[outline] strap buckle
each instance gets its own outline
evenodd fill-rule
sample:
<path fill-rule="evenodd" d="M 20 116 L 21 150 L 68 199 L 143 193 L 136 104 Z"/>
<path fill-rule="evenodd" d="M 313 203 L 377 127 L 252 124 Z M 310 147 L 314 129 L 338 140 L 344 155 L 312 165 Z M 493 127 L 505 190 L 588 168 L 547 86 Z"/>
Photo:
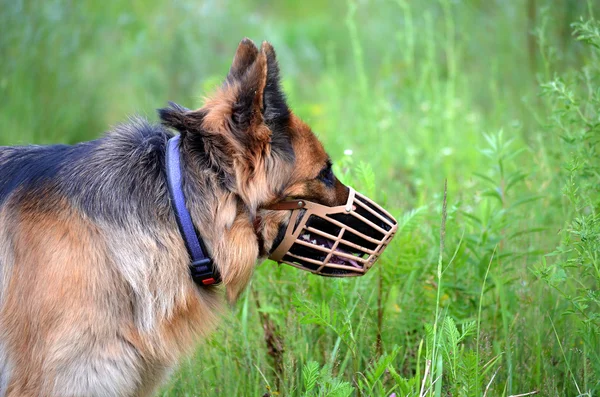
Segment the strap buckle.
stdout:
<path fill-rule="evenodd" d="M 202 284 L 203 285 L 211 285 L 216 284 L 220 282 L 220 275 L 215 270 L 213 273 L 213 268 L 214 270 L 212 259 L 208 258 L 204 258 L 193 262 L 189 265 L 191 275 L 194 281 Z"/>

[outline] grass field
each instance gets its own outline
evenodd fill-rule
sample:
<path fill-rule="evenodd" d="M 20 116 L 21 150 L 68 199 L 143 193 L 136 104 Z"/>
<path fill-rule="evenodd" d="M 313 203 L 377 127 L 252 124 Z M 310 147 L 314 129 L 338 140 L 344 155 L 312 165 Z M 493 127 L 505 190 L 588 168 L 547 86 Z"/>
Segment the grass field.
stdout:
<path fill-rule="evenodd" d="M 239 39 L 270 40 L 276 48 L 291 107 L 314 128 L 335 160 L 338 176 L 391 209 L 400 221 L 400 231 L 385 256 L 366 277 L 348 280 L 325 279 L 269 262 L 260 265 L 248 290 L 224 318 L 220 329 L 189 358 L 161 391 L 161 396 L 425 396 L 508 396 L 534 392 L 541 396 L 600 395 L 600 22 L 600 2 L 588 0 L 443 0 L 256 2 L 246 1 L 56 1 L 33 2 L 0 0 L 0 145 L 60 142 L 72 143 L 94 138 L 136 112 L 156 120 L 155 110 L 171 100 L 188 107 L 201 106 L 203 96 L 224 79 Z"/>

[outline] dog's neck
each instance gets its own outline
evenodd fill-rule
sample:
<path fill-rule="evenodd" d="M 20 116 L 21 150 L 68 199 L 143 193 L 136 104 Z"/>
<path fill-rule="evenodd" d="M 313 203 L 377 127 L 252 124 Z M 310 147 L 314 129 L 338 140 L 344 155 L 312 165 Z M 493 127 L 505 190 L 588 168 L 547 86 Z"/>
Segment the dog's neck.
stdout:
<path fill-rule="evenodd" d="M 248 282 L 259 256 L 263 255 L 261 222 L 256 216 L 256 211 L 252 211 L 227 181 L 220 180 L 219 172 L 211 167 L 205 167 L 209 161 L 199 161 L 197 157 L 200 153 L 189 145 L 184 135 L 180 141 L 178 150 L 182 180 L 181 189 L 185 197 L 185 207 L 197 231 L 196 238 L 201 237 L 212 261 L 214 271 L 219 272 L 226 287 L 229 301 L 234 301 Z M 201 155 L 210 156 L 204 149 Z"/>

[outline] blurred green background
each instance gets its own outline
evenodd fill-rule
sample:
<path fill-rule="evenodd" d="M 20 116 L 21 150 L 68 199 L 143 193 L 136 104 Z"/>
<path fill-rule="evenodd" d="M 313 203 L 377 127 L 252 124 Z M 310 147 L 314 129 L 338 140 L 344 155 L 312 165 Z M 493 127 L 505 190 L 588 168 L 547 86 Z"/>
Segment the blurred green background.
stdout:
<path fill-rule="evenodd" d="M 213 336 L 176 372 L 160 394 L 199 396 L 366 396 L 413 395 L 507 396 L 536 391 L 543 396 L 596 395 L 600 389 L 600 248 L 598 136 L 600 26 L 593 19 L 600 11 L 597 0 L 485 0 L 258 1 L 37 1 L 0 0 L 0 145 L 71 142 L 93 139 L 134 113 L 156 120 L 155 110 L 170 101 L 197 108 L 226 75 L 238 42 L 244 37 L 270 41 L 276 49 L 291 108 L 313 127 L 334 159 L 339 176 L 389 206 L 401 221 L 400 231 L 388 253 L 370 274 L 359 280 L 328 280 L 269 263 L 260 266 L 249 289 Z M 443 207 L 444 180 L 448 182 L 447 211 Z"/>

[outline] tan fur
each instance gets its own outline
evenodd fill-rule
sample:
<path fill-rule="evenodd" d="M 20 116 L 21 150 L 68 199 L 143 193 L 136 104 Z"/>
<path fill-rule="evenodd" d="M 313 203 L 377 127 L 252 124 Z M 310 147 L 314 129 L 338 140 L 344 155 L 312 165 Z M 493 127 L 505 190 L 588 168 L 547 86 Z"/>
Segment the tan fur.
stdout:
<path fill-rule="evenodd" d="M 183 289 L 168 311 L 149 332 L 145 332 L 132 322 L 132 308 L 128 303 L 131 292 L 116 263 L 111 263 L 102 229 L 86 220 L 61 198 L 61 206 L 50 211 L 39 210 L 44 206 L 31 202 L 23 203 L 13 215 L 11 221 L 15 226 L 11 240 L 14 247 L 14 262 L 5 293 L 6 297 L 0 316 L 3 332 L 0 337 L 10 358 L 11 373 L 7 391 L 7 396 L 78 395 L 77 390 L 82 386 L 76 374 L 81 372 L 86 360 L 96 362 L 97 383 L 106 382 L 107 396 L 111 390 L 121 390 L 124 395 L 146 395 L 153 390 L 164 374 L 164 370 L 173 366 L 182 354 L 189 352 L 198 336 L 205 334 L 213 327 L 219 308 L 218 300 L 208 291 L 202 293 L 188 280 L 177 287 Z M 164 294 L 169 282 L 168 275 L 157 276 L 150 283 L 157 293 Z M 182 246 L 177 246 L 168 252 L 170 256 L 178 252 L 184 252 Z M 111 362 L 119 362 L 119 369 L 111 370 Z M 180 265 L 185 265 L 185 256 L 181 255 Z M 93 381 L 93 376 L 87 374 L 87 381 Z M 155 372 L 161 376 L 150 377 Z"/>
<path fill-rule="evenodd" d="M 97 322 L 98 317 L 106 319 L 117 315 L 123 310 L 118 303 L 118 289 L 111 287 L 112 295 L 101 305 L 94 293 L 101 288 L 101 272 L 107 271 L 105 266 L 100 265 L 107 257 L 98 235 L 98 230 L 80 218 L 69 213 L 68 207 L 64 204 L 61 212 L 36 211 L 26 207 L 35 207 L 35 203 L 25 203 L 17 213 L 13 238 L 14 250 L 14 263 L 10 280 L 6 288 L 7 297 L 0 314 L 1 321 L 5 326 L 6 333 L 2 336 L 12 361 L 12 381 L 8 388 L 8 395 L 36 395 L 50 394 L 52 385 L 44 383 L 44 372 L 54 372 L 53 365 L 60 365 L 60 351 L 50 352 L 53 339 L 70 334 L 76 344 L 82 329 L 89 328 L 91 333 L 103 333 L 102 327 L 107 321 Z M 53 355 L 57 356 L 55 360 L 47 361 Z M 92 267 L 85 264 L 97 264 Z"/>

